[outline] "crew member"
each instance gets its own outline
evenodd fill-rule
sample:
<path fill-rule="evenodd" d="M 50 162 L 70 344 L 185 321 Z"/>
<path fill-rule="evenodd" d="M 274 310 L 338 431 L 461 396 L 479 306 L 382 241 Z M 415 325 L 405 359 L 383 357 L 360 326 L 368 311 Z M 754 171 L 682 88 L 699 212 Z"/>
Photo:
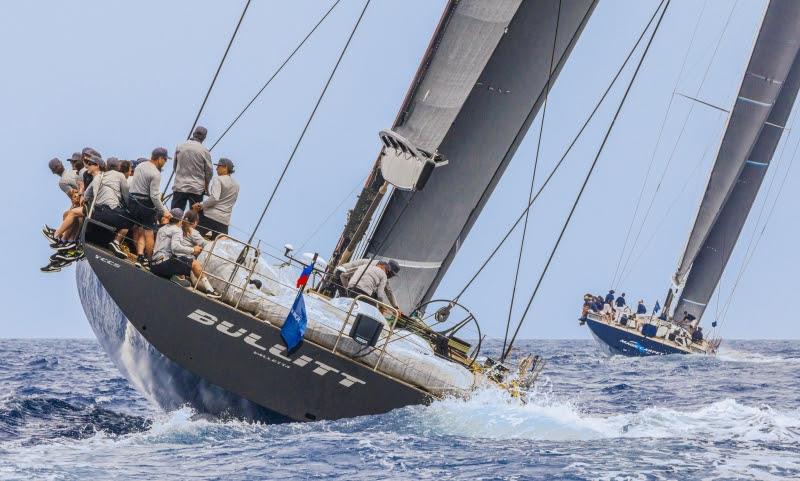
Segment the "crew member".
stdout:
<path fill-rule="evenodd" d="M 199 230 L 202 235 L 215 239 L 220 233 L 228 234 L 232 211 L 239 194 L 239 184 L 231 175 L 235 170 L 233 162 L 226 158 L 220 158 L 216 165 L 217 175 L 211 180 L 208 190 L 208 198 L 204 201 L 193 204 L 191 208 L 200 213 Z"/>
<path fill-rule="evenodd" d="M 691 339 L 695 343 L 701 343 L 703 340 L 703 335 L 702 328 L 703 327 L 699 326 L 693 331 Z"/>
<path fill-rule="evenodd" d="M 638 300 L 637 311 L 637 315 L 640 315 L 647 314 L 648 310 L 644 303 L 643 299 Z"/>
<path fill-rule="evenodd" d="M 125 175 L 117 170 L 110 170 L 98 174 L 84 192 L 84 201 L 91 209 L 91 218 L 116 229 L 115 239 L 108 246 L 119 259 L 127 259 L 127 254 L 122 250 L 120 243 L 132 225 L 126 207 L 128 200 L 129 192 L 127 179 Z"/>
<path fill-rule="evenodd" d="M 615 297 L 614 293 L 616 292 L 614 290 L 610 290 L 606 296 L 605 297 L 605 303 L 612 304 L 613 304 Z"/>
<path fill-rule="evenodd" d="M 78 186 L 77 181 L 77 173 L 71 169 L 66 169 L 61 161 L 57 158 L 54 158 L 49 161 L 48 166 L 51 172 L 55 175 L 59 177 L 58 184 L 59 188 L 70 198 L 72 190 L 77 190 Z"/>
<path fill-rule="evenodd" d="M 191 285 L 185 276 L 194 274 L 199 280 L 199 287 L 205 292 L 207 296 L 216 299 L 221 297 L 211 286 L 206 277 L 202 275 L 202 267 L 200 263 L 194 256 L 199 255 L 203 248 L 202 246 L 188 247 L 182 239 L 186 236 L 187 226 L 183 221 L 183 210 L 175 208 L 170 210 L 169 217 L 163 216 L 169 223 L 160 228 L 157 235 L 151 268 L 151 272 L 161 277 L 170 279 L 182 286 L 187 287 Z"/>
<path fill-rule="evenodd" d="M 164 217 L 169 220 L 170 214 L 162 203 L 160 189 L 161 171 L 168 158 L 167 149 L 160 147 L 153 150 L 149 161 L 142 163 L 136 168 L 129 187 L 129 201 L 128 209 L 131 219 L 138 225 L 134 240 L 136 244 L 137 267 L 144 267 L 147 263 L 145 256 L 152 257 L 154 246 L 154 232 L 157 219 Z"/>
<path fill-rule="evenodd" d="M 203 194 L 207 191 L 213 174 L 211 156 L 209 150 L 201 144 L 207 136 L 207 129 L 198 125 L 194 130 L 189 140 L 177 146 L 173 167 L 175 174 L 175 178 L 171 208 L 179 208 L 183 210 L 187 208 L 186 203 L 190 206 L 203 201 Z"/>
<path fill-rule="evenodd" d="M 625 306 L 626 304 L 625 297 L 625 293 L 623 293 L 616 299 L 615 303 L 618 308 L 621 308 Z"/>
<path fill-rule="evenodd" d="M 360 294 L 376 299 L 383 303 L 399 308 L 395 300 L 387 295 L 386 290 L 388 283 L 388 279 L 393 277 L 398 273 L 400 268 L 398 263 L 392 259 L 388 261 L 379 261 L 375 264 L 371 262 L 365 263 L 354 272 L 348 281 L 347 287 L 353 297 Z"/>

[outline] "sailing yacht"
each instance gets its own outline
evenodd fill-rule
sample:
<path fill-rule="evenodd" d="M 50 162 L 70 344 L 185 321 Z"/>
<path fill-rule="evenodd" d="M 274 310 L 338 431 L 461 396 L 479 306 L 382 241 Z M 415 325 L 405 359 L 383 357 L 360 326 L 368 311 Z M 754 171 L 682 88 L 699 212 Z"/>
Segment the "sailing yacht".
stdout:
<path fill-rule="evenodd" d="M 133 261 L 116 259 L 106 248 L 112 231 L 101 223 L 88 219 L 82 236 L 86 261 L 78 262 L 78 290 L 88 318 L 102 346 L 132 384 L 165 409 L 187 404 L 200 412 L 223 413 L 271 422 L 324 420 L 381 413 L 406 405 L 425 403 L 442 396 L 464 394 L 481 385 L 495 385 L 517 394 L 532 383 L 542 366 L 527 356 L 519 366 L 507 366 L 480 355 L 481 332 L 473 315 L 455 300 L 438 302 L 431 297 L 522 140 L 593 11 L 596 0 L 451 0 L 447 5 L 392 128 L 379 132 L 382 146 L 363 193 L 351 213 L 327 269 L 316 270 L 320 281 L 312 283 L 305 300 L 309 318 L 305 342 L 289 353 L 279 335 L 296 292 L 285 269 L 310 265 L 287 248 L 280 266 L 271 265 L 263 258 L 259 243 L 228 238 L 214 242 L 200 258 L 215 289 L 224 294 L 218 301 L 134 267 Z M 395 259 L 402 269 L 390 284 L 401 308 L 397 309 L 372 299 L 334 297 L 337 265 L 359 257 L 371 260 Z M 475 345 L 462 339 L 467 325 L 478 327 Z"/>
<path fill-rule="evenodd" d="M 694 223 L 667 295 L 662 314 L 638 315 L 622 310 L 606 309 L 602 312 L 585 307 L 581 319 L 601 346 L 610 353 L 637 356 L 698 353 L 714 354 L 719 344 L 719 339 L 703 339 L 697 333 L 701 319 L 722 275 L 755 200 L 787 123 L 800 87 L 800 3 L 795 0 L 770 0 L 767 5 L 757 37 L 733 108 Z"/>

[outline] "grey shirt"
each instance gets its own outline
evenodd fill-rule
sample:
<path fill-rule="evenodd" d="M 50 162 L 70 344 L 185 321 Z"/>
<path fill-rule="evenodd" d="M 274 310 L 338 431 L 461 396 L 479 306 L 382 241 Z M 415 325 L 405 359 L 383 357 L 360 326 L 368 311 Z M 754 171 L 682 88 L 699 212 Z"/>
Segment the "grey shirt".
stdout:
<path fill-rule="evenodd" d="M 383 269 L 375 265 L 365 264 L 355 270 L 347 285 L 348 289 L 356 288 L 370 295 L 375 295 L 379 301 L 387 304 L 391 304 L 391 300 L 387 296 L 385 291 L 388 280 L 386 273 Z"/>
<path fill-rule="evenodd" d="M 209 218 L 225 225 L 230 225 L 232 211 L 239 194 L 239 183 L 229 175 L 218 176 L 213 178 L 209 186 L 208 198 L 202 202 L 204 215 Z"/>
<path fill-rule="evenodd" d="M 95 205 L 104 205 L 114 209 L 127 204 L 128 192 L 129 194 L 127 180 L 123 174 L 117 171 L 109 171 L 100 173 L 94 177 L 93 181 L 86 189 L 84 193 L 84 199 L 90 206 L 96 195 Z"/>
<path fill-rule="evenodd" d="M 193 256 L 193 248 L 183 244 L 182 239 L 184 237 L 182 229 L 179 224 L 170 223 L 159 228 L 156 237 L 153 256 L 153 260 L 157 262 L 167 259 L 173 256 Z"/>
<path fill-rule="evenodd" d="M 158 212 L 159 217 L 167 211 L 161 200 L 160 186 L 161 174 L 159 170 L 151 160 L 147 162 L 142 162 L 135 170 L 129 185 L 129 194 L 149 197 Z"/>
<path fill-rule="evenodd" d="M 181 245 L 192 249 L 196 246 L 204 247 L 207 243 L 206 239 L 202 237 L 198 231 L 194 229 L 192 229 L 189 236 L 183 234 L 180 241 Z"/>
<path fill-rule="evenodd" d="M 76 171 L 70 168 L 64 170 L 58 181 L 59 188 L 69 197 L 71 190 L 78 190 L 78 175 Z"/>
<path fill-rule="evenodd" d="M 176 147 L 175 162 L 175 180 L 173 188 L 173 192 L 181 192 L 197 194 L 204 194 L 207 182 L 210 181 L 213 175 L 213 171 L 210 152 L 199 142 L 195 140 L 188 140 Z"/>

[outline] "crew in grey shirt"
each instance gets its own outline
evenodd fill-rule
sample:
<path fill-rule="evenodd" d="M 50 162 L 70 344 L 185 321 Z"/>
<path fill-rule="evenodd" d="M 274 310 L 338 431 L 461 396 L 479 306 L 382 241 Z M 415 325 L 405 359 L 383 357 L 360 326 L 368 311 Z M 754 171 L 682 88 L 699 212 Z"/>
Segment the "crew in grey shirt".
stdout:
<path fill-rule="evenodd" d="M 212 162 L 209 150 L 201 144 L 207 136 L 207 130 L 201 126 L 197 126 L 190 139 L 176 147 L 174 164 L 175 178 L 171 208 L 187 209 L 187 202 L 189 207 L 203 200 L 203 195 L 206 191 L 213 176 Z"/>
<path fill-rule="evenodd" d="M 226 158 L 221 158 L 217 164 L 217 176 L 213 178 L 209 186 L 209 194 L 207 199 L 201 203 L 197 203 L 192 206 L 194 210 L 201 210 L 199 229 L 202 234 L 206 235 L 210 232 L 213 239 L 220 233 L 227 234 L 229 227 L 233 208 L 237 200 L 239 192 L 239 183 L 230 175 L 235 171 L 233 162 Z"/>
<path fill-rule="evenodd" d="M 70 168 L 64 170 L 59 179 L 58 184 L 61 190 L 69 197 L 73 190 L 78 191 L 78 175 L 76 171 Z"/>
<path fill-rule="evenodd" d="M 179 222 L 170 223 L 161 227 L 156 236 L 154 252 L 152 258 L 154 262 L 159 262 L 168 259 L 173 256 L 193 257 L 194 248 L 181 241 L 184 235 Z"/>
<path fill-rule="evenodd" d="M 115 210 L 127 204 L 129 190 L 127 180 L 124 174 L 118 171 L 110 171 L 102 172 L 94 177 L 93 182 L 85 189 L 84 196 L 85 202 L 91 206 L 94 198 L 96 196 L 95 206 L 103 205 Z"/>
<path fill-rule="evenodd" d="M 388 277 L 396 275 L 399 270 L 399 266 L 396 261 L 381 261 L 376 265 L 369 262 L 363 264 L 355 270 L 348 282 L 347 288 L 354 294 L 362 294 L 372 297 L 376 297 L 380 302 L 398 307 L 393 297 L 386 294 L 386 290 L 388 285 Z"/>
<path fill-rule="evenodd" d="M 161 173 L 159 168 L 153 160 L 142 163 L 136 167 L 130 183 L 129 191 L 131 195 L 135 195 L 139 197 L 148 198 L 157 212 L 158 216 L 163 215 L 167 210 L 161 200 L 160 184 L 161 180 Z"/>

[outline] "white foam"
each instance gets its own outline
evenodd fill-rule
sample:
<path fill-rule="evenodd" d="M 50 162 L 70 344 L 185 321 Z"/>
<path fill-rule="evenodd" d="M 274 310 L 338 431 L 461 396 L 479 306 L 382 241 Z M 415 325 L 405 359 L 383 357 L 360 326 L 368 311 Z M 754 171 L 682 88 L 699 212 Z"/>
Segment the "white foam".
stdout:
<path fill-rule="evenodd" d="M 430 406 L 413 410 L 411 415 L 427 429 L 440 434 L 499 439 L 527 439 L 560 441 L 569 440 L 587 440 L 609 438 L 664 438 L 701 437 L 715 439 L 765 440 L 800 440 L 800 411 L 787 413 L 774 410 L 767 406 L 754 407 L 741 404 L 733 399 L 725 399 L 697 409 L 684 411 L 662 406 L 649 407 L 638 412 L 605 416 L 584 413 L 570 401 L 540 394 L 529 404 L 520 404 L 498 390 L 483 390 L 466 400 L 450 399 L 435 402 Z"/>
<path fill-rule="evenodd" d="M 800 358 L 794 357 L 790 357 L 770 356 L 752 352 L 737 350 L 729 346 L 723 345 L 718 349 L 716 357 L 721 360 L 727 362 L 753 363 L 755 364 L 778 363 L 783 363 L 787 362 L 796 363 L 800 363 Z"/>

